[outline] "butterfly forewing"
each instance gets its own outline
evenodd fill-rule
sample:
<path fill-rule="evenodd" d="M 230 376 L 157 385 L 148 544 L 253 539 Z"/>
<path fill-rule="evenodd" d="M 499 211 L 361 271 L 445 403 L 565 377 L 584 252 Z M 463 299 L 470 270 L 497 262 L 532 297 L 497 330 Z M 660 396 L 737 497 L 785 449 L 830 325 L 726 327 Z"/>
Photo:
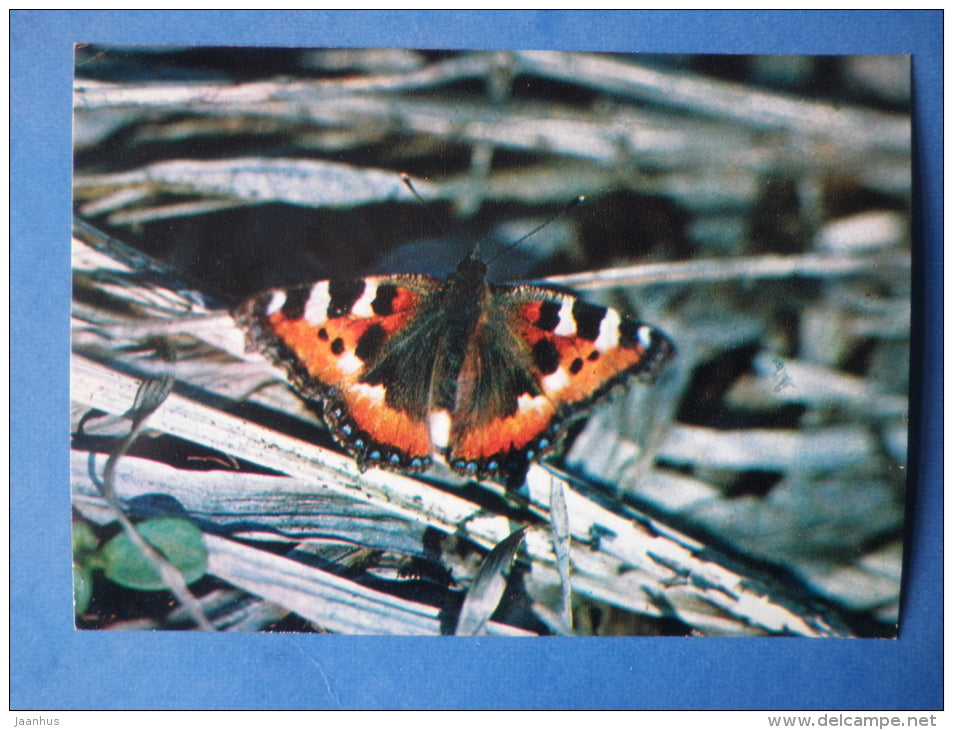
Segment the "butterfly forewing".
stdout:
<path fill-rule="evenodd" d="M 624 316 L 614 309 L 589 303 L 572 295 L 536 287 L 514 288 L 508 297 L 513 303 L 513 327 L 532 348 L 534 371 L 546 394 L 559 405 L 559 415 L 564 417 L 587 407 L 617 384 L 635 376 L 645 382 L 651 382 L 675 351 L 666 335 L 656 328 Z"/>

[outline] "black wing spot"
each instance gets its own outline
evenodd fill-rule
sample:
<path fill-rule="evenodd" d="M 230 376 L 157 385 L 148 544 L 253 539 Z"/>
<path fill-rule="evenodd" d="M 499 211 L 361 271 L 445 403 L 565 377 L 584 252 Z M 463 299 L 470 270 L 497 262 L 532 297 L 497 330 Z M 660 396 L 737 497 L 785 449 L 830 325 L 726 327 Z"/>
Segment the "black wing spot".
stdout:
<path fill-rule="evenodd" d="M 643 347 L 638 335 L 638 330 L 643 325 L 631 319 L 623 318 L 619 325 L 619 342 L 622 347 L 628 348 Z"/>
<path fill-rule="evenodd" d="M 370 360 L 377 354 L 387 335 L 385 330 L 381 324 L 375 323 L 368 327 L 360 337 L 357 342 L 355 353 L 356 357 L 363 362 Z"/>
<path fill-rule="evenodd" d="M 327 313 L 328 318 L 339 317 L 350 313 L 353 306 L 364 292 L 366 284 L 362 278 L 354 280 L 331 280 L 328 284 L 329 296 L 330 300 Z"/>
<path fill-rule="evenodd" d="M 394 313 L 393 303 L 398 293 L 397 286 L 390 284 L 380 284 L 377 288 L 375 297 L 371 304 L 372 310 L 377 316 L 388 316 Z"/>
<path fill-rule="evenodd" d="M 588 341 L 594 341 L 598 338 L 601 323 L 607 311 L 607 308 L 599 305 L 593 305 L 581 300 L 576 300 L 573 306 L 572 312 L 576 325 L 576 329 L 578 336 Z"/>
<path fill-rule="evenodd" d="M 569 367 L 570 374 L 577 374 L 583 368 L 584 362 L 582 359 L 577 357 L 573 361 Z"/>
<path fill-rule="evenodd" d="M 304 316 L 304 312 L 311 293 L 311 287 L 299 287 L 285 291 L 286 299 L 281 309 L 282 315 L 288 320 L 299 320 Z"/>
<path fill-rule="evenodd" d="M 344 342 L 342 338 L 339 337 L 334 339 L 331 344 L 331 350 L 334 355 L 341 355 L 345 350 L 345 346 Z"/>
<path fill-rule="evenodd" d="M 551 332 L 555 330 L 560 321 L 559 314 L 561 308 L 560 304 L 554 301 L 544 301 L 540 307 L 539 316 L 534 325 L 545 331 Z"/>
<path fill-rule="evenodd" d="M 323 327 L 319 329 L 319 330 L 317 335 L 319 339 L 326 341 L 329 339 L 329 335 L 326 329 Z"/>
<path fill-rule="evenodd" d="M 536 343 L 533 348 L 533 357 L 534 363 L 540 372 L 544 375 L 549 375 L 553 373 L 558 369 L 559 363 L 559 354 L 555 346 L 550 340 L 543 338 Z"/>
<path fill-rule="evenodd" d="M 599 351 L 594 349 L 587 357 L 588 360 L 593 362 L 598 360 L 600 356 L 600 352 Z"/>

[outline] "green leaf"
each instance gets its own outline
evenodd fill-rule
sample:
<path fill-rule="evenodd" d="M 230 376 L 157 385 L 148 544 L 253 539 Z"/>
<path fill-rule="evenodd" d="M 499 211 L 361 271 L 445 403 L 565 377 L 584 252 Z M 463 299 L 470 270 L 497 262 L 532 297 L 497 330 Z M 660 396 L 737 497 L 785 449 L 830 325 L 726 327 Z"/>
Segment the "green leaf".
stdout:
<path fill-rule="evenodd" d="M 201 531 L 190 522 L 181 518 L 162 517 L 140 523 L 136 527 L 141 536 L 182 573 L 187 584 L 196 581 L 204 575 L 207 567 L 207 551 L 203 543 Z M 167 586 L 139 549 L 125 533 L 120 533 L 105 545 L 101 552 L 106 577 L 120 585 L 139 590 L 165 590 Z"/>
<path fill-rule="evenodd" d="M 92 597 L 93 583 L 93 579 L 90 571 L 73 565 L 73 572 L 74 614 L 78 616 L 85 612 L 89 606 Z"/>
<path fill-rule="evenodd" d="M 74 555 L 80 555 L 91 552 L 97 548 L 98 541 L 92 529 L 86 522 L 80 521 L 75 521 L 72 526 L 72 546 Z"/>

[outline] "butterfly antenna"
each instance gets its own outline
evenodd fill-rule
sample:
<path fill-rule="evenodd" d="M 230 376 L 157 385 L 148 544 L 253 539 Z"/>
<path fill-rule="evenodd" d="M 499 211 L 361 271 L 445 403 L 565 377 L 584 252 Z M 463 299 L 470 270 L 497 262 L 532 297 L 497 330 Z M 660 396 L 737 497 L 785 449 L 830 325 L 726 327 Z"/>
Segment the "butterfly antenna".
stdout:
<path fill-rule="evenodd" d="M 498 259 L 540 231 L 568 213 L 576 206 L 585 201 L 585 195 L 580 195 L 568 203 L 559 211 L 548 219 L 512 243 L 503 248 L 494 259 Z"/>
<path fill-rule="evenodd" d="M 405 185 L 419 202 L 423 203 L 427 202 L 423 198 L 418 192 L 414 186 L 409 175 L 409 174 L 401 172 L 400 176 L 402 180 Z"/>
<path fill-rule="evenodd" d="M 585 195 L 579 195 L 568 203 L 559 211 L 544 222 L 501 250 L 494 260 L 498 259 L 555 221 L 564 216 L 576 206 L 585 201 Z M 420 203 L 426 203 L 425 199 L 421 196 L 414 186 L 408 173 L 400 173 L 400 177 L 405 185 Z"/>
<path fill-rule="evenodd" d="M 417 190 L 412 181 L 409 174 L 401 172 L 400 175 L 401 179 L 405 185 L 420 203 L 425 204 L 428 202 Z M 429 207 L 424 207 L 430 220 L 441 232 L 445 237 L 449 237 L 450 230 L 444 221 L 435 216 Z"/>

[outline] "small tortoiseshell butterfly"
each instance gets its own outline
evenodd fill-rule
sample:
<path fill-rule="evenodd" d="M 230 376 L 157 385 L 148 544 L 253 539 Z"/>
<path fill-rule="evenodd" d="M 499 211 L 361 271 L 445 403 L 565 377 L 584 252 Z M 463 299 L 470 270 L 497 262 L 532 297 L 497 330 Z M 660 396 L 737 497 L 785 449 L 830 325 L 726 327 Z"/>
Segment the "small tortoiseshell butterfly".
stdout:
<path fill-rule="evenodd" d="M 473 253 L 461 261 L 448 281 L 415 274 L 321 281 L 315 284 L 264 292 L 234 311 L 251 349 L 260 351 L 287 371 L 291 383 L 300 396 L 323 404 L 323 416 L 335 439 L 356 459 L 360 469 L 379 467 L 404 472 L 422 472 L 436 459 L 444 460 L 455 473 L 514 486 L 522 483 L 529 462 L 552 452 L 559 445 L 570 423 L 613 387 L 634 377 L 649 383 L 675 351 L 669 339 L 657 329 L 559 291 L 531 285 L 503 286 L 487 283 L 487 265 Z"/>

